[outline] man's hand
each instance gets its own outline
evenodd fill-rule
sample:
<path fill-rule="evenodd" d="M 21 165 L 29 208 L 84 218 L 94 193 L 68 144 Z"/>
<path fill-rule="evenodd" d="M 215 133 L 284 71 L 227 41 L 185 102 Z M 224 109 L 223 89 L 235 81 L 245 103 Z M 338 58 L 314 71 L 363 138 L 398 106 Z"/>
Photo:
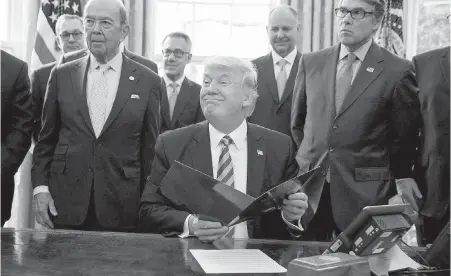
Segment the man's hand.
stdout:
<path fill-rule="evenodd" d="M 50 212 L 53 216 L 57 216 L 58 214 L 55 207 L 53 198 L 52 197 L 49 192 L 43 192 L 36 194 L 34 197 L 36 204 L 36 218 L 37 222 L 45 227 L 50 228 L 54 228 L 54 226 L 48 214 L 48 210 L 50 210 Z"/>
<path fill-rule="evenodd" d="M 210 243 L 220 238 L 225 235 L 228 231 L 228 227 L 223 225 L 219 222 L 210 221 L 204 220 L 200 220 L 196 217 L 193 217 L 193 220 L 189 224 L 190 232 L 197 237 L 203 242 Z"/>
<path fill-rule="evenodd" d="M 293 221 L 301 219 L 305 212 L 308 207 L 308 198 L 306 194 L 301 192 L 294 192 L 296 193 L 289 194 L 287 199 L 284 199 L 282 209 L 283 217 L 288 221 Z"/>
<path fill-rule="evenodd" d="M 414 179 L 410 178 L 408 178 L 404 179 L 396 180 L 397 191 L 401 198 L 408 203 L 410 203 L 414 211 L 418 212 L 420 207 L 418 203 L 419 200 L 422 199 L 422 195 L 418 188 L 417 184 Z"/>

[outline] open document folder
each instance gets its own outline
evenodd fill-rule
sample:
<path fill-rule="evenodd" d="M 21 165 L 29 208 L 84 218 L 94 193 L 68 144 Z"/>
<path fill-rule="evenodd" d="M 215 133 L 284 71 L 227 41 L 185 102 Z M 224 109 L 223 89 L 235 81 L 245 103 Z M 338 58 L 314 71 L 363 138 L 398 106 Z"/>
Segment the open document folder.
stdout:
<path fill-rule="evenodd" d="M 316 168 L 280 184 L 267 191 L 256 199 L 229 186 L 217 180 L 212 177 L 183 164 L 177 161 L 175 161 L 165 176 L 161 183 L 160 190 L 161 194 L 177 206 L 181 206 L 192 214 L 201 214 L 210 216 L 220 220 L 225 225 L 232 226 L 241 222 L 255 218 L 266 212 L 281 208 L 284 199 L 287 195 L 299 191 L 309 188 L 302 185 L 306 183 L 313 185 L 314 181 L 308 181 L 318 169 Z"/>

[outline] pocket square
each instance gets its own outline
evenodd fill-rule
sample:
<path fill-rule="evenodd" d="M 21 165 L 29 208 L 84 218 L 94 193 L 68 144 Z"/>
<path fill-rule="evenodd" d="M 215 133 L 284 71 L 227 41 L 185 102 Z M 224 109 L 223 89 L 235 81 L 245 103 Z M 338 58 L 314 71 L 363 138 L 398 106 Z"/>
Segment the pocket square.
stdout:
<path fill-rule="evenodd" d="M 132 99 L 140 99 L 139 95 L 133 94 L 131 96 Z"/>

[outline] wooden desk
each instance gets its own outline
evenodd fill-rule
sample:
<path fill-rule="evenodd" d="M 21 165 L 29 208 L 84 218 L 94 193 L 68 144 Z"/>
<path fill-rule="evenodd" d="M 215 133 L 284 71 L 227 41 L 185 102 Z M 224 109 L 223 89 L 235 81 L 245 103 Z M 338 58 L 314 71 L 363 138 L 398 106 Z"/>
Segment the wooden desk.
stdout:
<path fill-rule="evenodd" d="M 294 258 L 321 254 L 326 247 L 327 243 L 262 240 L 226 240 L 212 244 L 205 244 L 194 238 L 185 239 L 165 238 L 159 235 L 127 233 L 97 232 L 74 231 L 62 230 L 40 231 L 29 229 L 21 230 L 1 229 L 1 252 L 2 256 L 1 275 L 65 275 L 163 275 L 204 275 L 203 271 L 190 253 L 188 249 L 215 249 L 248 248 L 261 250 L 284 267 Z"/>

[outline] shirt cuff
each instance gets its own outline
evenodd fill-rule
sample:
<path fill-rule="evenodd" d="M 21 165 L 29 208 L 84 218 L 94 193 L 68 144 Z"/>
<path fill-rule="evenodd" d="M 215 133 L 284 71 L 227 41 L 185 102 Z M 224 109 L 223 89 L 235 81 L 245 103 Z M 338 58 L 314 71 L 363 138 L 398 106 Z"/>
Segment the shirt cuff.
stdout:
<path fill-rule="evenodd" d="M 408 178 L 403 178 L 399 179 L 395 179 L 396 184 L 398 184 L 398 183 L 407 179 L 410 179 Z"/>
<path fill-rule="evenodd" d="M 281 211 L 281 216 L 286 225 L 287 225 L 289 229 L 300 231 L 304 231 L 304 230 L 301 224 L 301 220 L 300 219 L 297 221 L 297 225 L 294 224 L 285 219 L 284 214 L 283 216 L 283 211 Z"/>
<path fill-rule="evenodd" d="M 189 219 L 190 219 L 192 215 L 190 215 L 192 214 L 188 215 L 184 222 L 183 228 L 183 232 L 177 236 L 180 238 L 186 238 L 192 236 L 189 233 Z"/>
<path fill-rule="evenodd" d="M 42 186 L 38 186 L 34 188 L 33 192 L 33 196 L 34 196 L 40 193 L 50 193 L 49 190 L 48 186 L 44 185 L 40 185 Z"/>

